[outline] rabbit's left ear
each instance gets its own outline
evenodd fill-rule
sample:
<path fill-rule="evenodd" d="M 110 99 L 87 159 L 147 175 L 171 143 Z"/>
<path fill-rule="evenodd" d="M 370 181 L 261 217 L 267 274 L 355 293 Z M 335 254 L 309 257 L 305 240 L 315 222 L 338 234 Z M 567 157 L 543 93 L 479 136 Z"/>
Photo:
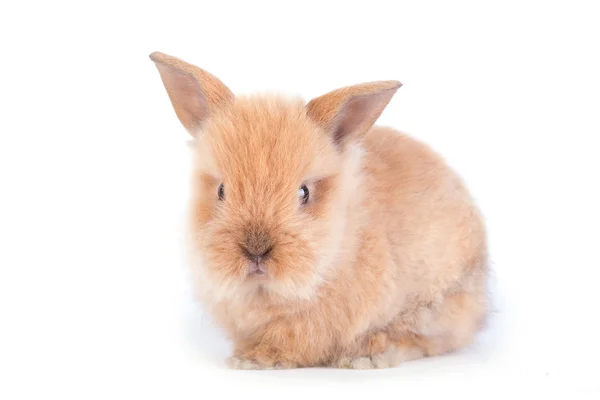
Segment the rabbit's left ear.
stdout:
<path fill-rule="evenodd" d="M 379 81 L 375 82 L 364 83 L 335 90 L 311 100 L 306 106 L 308 115 L 331 135 L 333 142 L 342 148 L 350 141 L 360 140 L 374 124 L 402 84 L 397 81 Z"/>
<path fill-rule="evenodd" d="M 156 64 L 162 80 L 177 116 L 185 128 L 192 136 L 196 136 L 200 124 L 213 112 L 217 109 L 232 101 L 234 97 L 233 93 L 218 78 L 196 66 L 171 56 L 159 52 L 155 52 L 150 55 L 151 60 Z"/>

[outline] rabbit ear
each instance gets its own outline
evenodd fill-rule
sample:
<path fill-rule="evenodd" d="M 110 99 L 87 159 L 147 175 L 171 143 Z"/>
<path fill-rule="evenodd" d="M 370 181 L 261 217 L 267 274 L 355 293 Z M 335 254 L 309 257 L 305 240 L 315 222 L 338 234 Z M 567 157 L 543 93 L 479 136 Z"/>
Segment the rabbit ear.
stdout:
<path fill-rule="evenodd" d="M 195 66 L 174 57 L 158 52 L 153 52 L 149 57 L 156 65 L 175 111 L 178 118 L 189 133 L 194 137 L 202 121 L 216 109 L 233 100 L 233 94 L 220 80 L 209 73 Z"/>
<path fill-rule="evenodd" d="M 331 134 L 334 142 L 342 147 L 350 140 L 359 140 L 371 128 L 402 84 L 397 81 L 378 81 L 351 86 L 335 90 L 312 100 L 306 105 L 309 116 Z"/>

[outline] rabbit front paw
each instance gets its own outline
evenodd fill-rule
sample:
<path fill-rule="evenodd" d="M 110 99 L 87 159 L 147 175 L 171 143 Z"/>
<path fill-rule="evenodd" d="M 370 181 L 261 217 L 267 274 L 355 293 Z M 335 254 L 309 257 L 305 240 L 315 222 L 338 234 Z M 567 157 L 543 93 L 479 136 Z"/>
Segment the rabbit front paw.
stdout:
<path fill-rule="evenodd" d="M 277 351 L 270 349 L 265 349 L 258 347 L 249 351 L 241 353 L 237 353 L 228 359 L 228 366 L 233 369 L 248 370 L 282 369 L 289 369 L 298 368 L 297 364 L 290 360 L 285 358 Z"/>

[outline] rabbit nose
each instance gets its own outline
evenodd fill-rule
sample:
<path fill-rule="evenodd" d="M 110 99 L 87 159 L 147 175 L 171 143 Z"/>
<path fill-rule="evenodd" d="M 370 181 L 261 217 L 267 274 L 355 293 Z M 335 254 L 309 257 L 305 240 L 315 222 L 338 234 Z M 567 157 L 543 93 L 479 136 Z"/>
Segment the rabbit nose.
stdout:
<path fill-rule="evenodd" d="M 244 254 L 253 264 L 258 265 L 263 261 L 269 257 L 271 252 L 272 252 L 273 246 L 263 247 L 258 249 L 256 248 L 252 248 L 248 246 L 242 246 L 242 250 Z"/>
<path fill-rule="evenodd" d="M 254 263 L 257 264 L 269 257 L 270 254 L 273 248 L 273 243 L 270 237 L 262 227 L 251 227 L 246 232 L 243 242 L 241 243 L 242 251 L 247 258 Z"/>
<path fill-rule="evenodd" d="M 264 262 L 270 255 L 272 251 L 272 246 L 267 247 L 263 247 L 259 250 L 255 249 L 251 249 L 245 246 L 242 246 L 242 250 L 247 259 L 250 260 L 250 264 L 248 267 L 248 273 L 251 275 L 267 275 L 267 269 Z"/>

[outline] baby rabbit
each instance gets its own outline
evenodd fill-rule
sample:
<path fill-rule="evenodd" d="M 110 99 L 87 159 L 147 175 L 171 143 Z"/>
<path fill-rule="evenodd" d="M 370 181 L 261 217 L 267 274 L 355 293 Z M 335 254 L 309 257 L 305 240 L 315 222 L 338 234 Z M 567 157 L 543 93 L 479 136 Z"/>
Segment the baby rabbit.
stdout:
<path fill-rule="evenodd" d="M 237 369 L 260 369 L 308 367 L 365 368 L 388 368 L 410 360 L 449 353 L 470 344 L 484 323 L 489 309 L 487 291 L 488 270 L 486 236 L 483 220 L 461 179 L 428 146 L 392 129 L 373 126 L 401 84 L 396 81 L 369 82 L 332 91 L 308 102 L 274 96 L 237 97 L 216 77 L 192 64 L 156 51 L 150 55 L 159 72 L 178 119 L 192 136 L 195 157 L 190 222 L 194 288 L 203 304 L 233 341 L 235 350 L 228 364 Z"/>

